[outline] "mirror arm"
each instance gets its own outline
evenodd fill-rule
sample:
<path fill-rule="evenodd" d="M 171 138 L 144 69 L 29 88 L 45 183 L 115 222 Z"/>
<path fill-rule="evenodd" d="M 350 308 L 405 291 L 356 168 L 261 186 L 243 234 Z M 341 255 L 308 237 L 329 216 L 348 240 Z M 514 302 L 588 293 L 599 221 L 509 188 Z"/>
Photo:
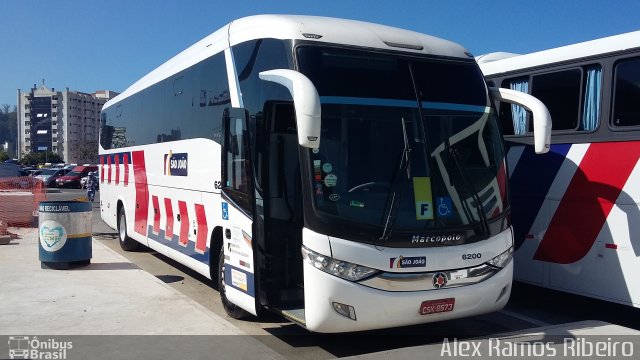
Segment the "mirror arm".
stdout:
<path fill-rule="evenodd" d="M 550 141 L 552 122 L 550 114 L 546 106 L 539 100 L 533 96 L 519 91 L 509 89 L 490 87 L 489 91 L 493 99 L 520 106 L 531 112 L 533 116 L 534 142 L 535 152 L 538 154 L 543 154 L 548 152 L 550 148 Z"/>
<path fill-rule="evenodd" d="M 320 143 L 321 121 L 321 109 L 319 95 L 314 85 L 306 76 L 299 72 L 287 69 L 276 69 L 274 70 L 264 71 L 259 73 L 260 79 L 277 83 L 286 87 L 291 94 L 294 102 L 296 116 L 298 135 L 298 141 L 301 146 L 308 148 L 315 149 L 319 148 Z"/>

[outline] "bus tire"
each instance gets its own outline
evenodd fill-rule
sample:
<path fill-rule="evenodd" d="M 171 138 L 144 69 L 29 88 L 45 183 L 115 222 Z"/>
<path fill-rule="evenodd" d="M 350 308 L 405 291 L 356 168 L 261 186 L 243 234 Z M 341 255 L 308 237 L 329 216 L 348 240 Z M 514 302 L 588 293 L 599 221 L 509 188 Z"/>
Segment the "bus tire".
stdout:
<path fill-rule="evenodd" d="M 235 304 L 231 303 L 226 296 L 226 288 L 224 282 L 224 251 L 222 248 L 219 255 L 218 264 L 218 287 L 221 300 L 223 307 L 225 311 L 231 318 L 236 319 L 242 319 L 248 316 L 249 313 Z"/>
<path fill-rule="evenodd" d="M 118 223 L 117 221 L 119 243 L 123 251 L 134 251 L 139 249 L 140 243 L 129 237 L 127 233 L 126 213 L 122 207 L 118 211 Z"/>

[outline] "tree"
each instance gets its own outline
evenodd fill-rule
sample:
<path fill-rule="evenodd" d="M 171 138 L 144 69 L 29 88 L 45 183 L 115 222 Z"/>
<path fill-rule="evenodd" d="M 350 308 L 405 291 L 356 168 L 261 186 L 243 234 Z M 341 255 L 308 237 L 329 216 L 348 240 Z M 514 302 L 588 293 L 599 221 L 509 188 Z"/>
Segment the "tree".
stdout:
<path fill-rule="evenodd" d="M 11 111 L 11 106 L 7 104 L 0 105 L 0 146 L 4 146 L 7 142 L 9 149 L 3 149 L 8 152 L 10 157 L 14 153 L 17 140 L 17 109 L 14 105 Z"/>
<path fill-rule="evenodd" d="M 48 162 L 51 163 L 60 163 L 64 162 L 61 156 L 56 153 L 49 151 L 45 152 L 31 152 L 26 154 L 20 159 L 20 163 L 24 165 L 34 166 L 40 164 Z"/>
<path fill-rule="evenodd" d="M 0 163 L 10 159 L 10 157 L 7 152 L 3 151 L 5 150 L 0 150 Z"/>
<path fill-rule="evenodd" d="M 78 143 L 77 152 L 77 160 L 79 164 L 85 163 L 96 164 L 98 161 L 98 140 L 87 140 Z"/>

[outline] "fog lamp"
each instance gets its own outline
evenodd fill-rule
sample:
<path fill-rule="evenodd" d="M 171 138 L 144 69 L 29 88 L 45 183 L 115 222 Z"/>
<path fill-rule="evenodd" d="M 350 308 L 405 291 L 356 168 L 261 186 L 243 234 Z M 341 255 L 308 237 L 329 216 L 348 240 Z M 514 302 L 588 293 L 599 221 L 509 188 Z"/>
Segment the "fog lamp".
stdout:
<path fill-rule="evenodd" d="M 355 321 L 356 319 L 355 309 L 352 306 L 336 302 L 333 302 L 332 304 L 335 311 L 339 314 Z"/>

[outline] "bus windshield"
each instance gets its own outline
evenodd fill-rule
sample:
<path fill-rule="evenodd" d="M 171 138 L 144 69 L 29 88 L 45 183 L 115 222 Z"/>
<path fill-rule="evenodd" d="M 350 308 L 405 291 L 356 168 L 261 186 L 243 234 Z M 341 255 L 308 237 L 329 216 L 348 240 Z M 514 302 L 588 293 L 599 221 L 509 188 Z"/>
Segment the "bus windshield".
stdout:
<path fill-rule="evenodd" d="M 481 237 L 491 236 L 488 223 L 504 214 L 507 208 L 505 163 L 501 139 L 482 75 L 473 61 L 411 57 L 355 50 L 302 46 L 297 51 L 299 68 L 317 87 L 322 105 L 322 128 L 320 149 L 310 150 L 313 203 L 315 213 L 330 221 L 362 224 L 374 228 L 380 239 L 386 240 L 391 232 L 426 233 L 449 229 L 472 228 Z"/>

